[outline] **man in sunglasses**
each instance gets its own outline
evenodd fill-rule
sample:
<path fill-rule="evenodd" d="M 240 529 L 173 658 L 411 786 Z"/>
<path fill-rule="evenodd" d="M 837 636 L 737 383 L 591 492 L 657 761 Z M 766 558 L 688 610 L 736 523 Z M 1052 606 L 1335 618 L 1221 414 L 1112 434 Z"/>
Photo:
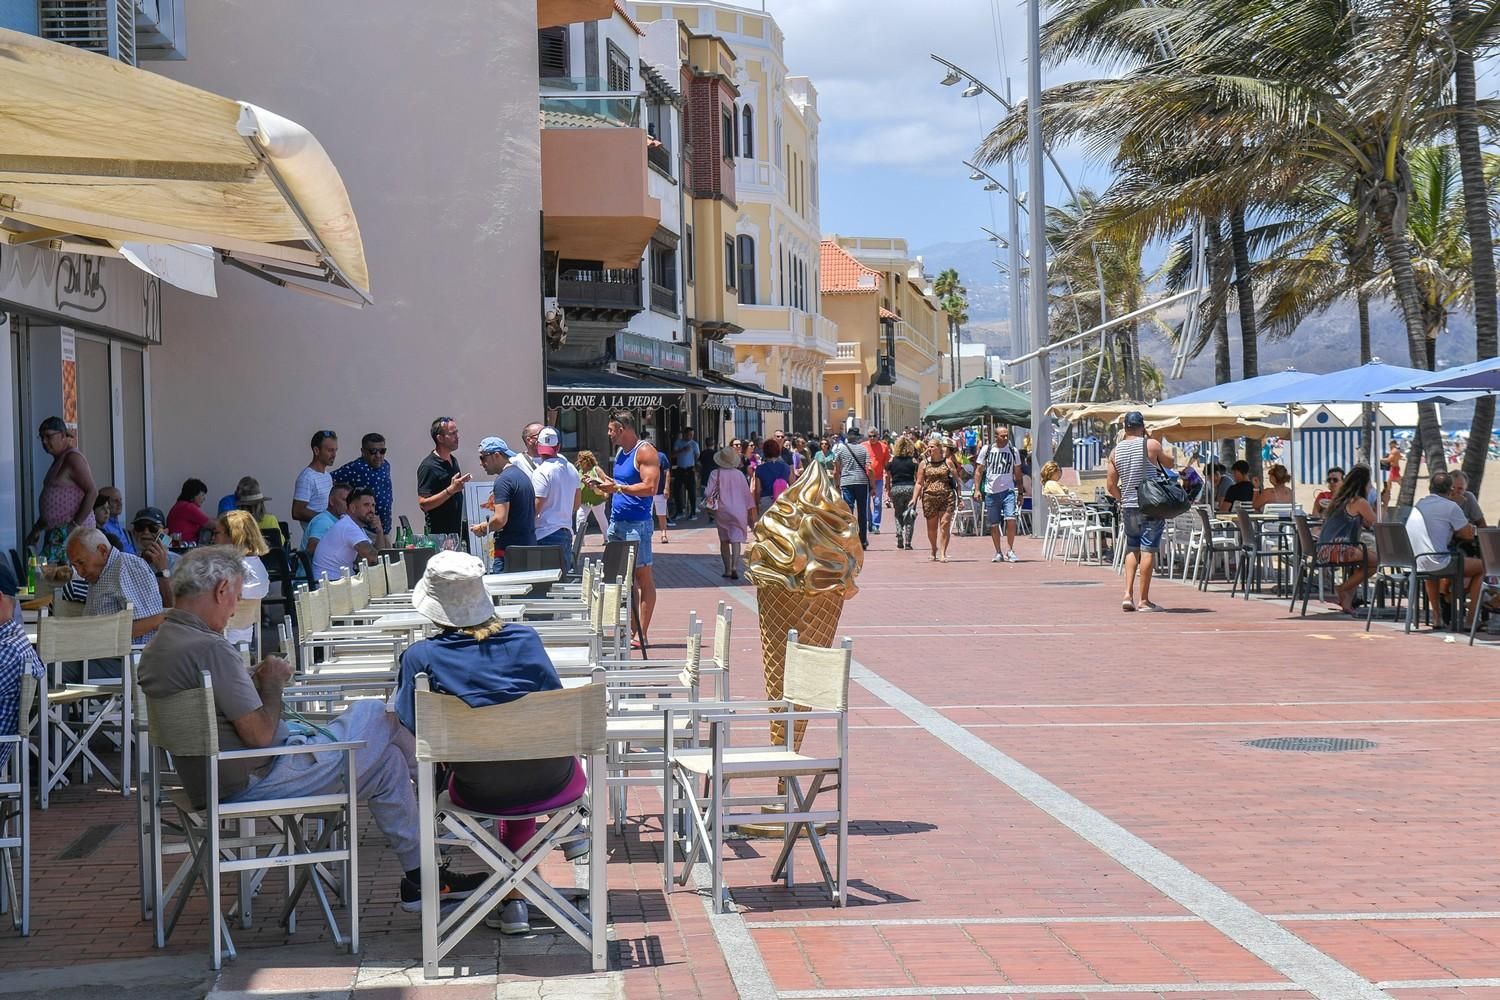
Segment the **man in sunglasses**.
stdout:
<path fill-rule="evenodd" d="M 374 495 L 376 511 L 385 534 L 391 537 L 393 522 L 393 494 L 390 467 L 386 457 L 387 449 L 386 439 L 380 433 L 366 433 L 361 440 L 361 452 L 360 457 L 334 470 L 333 478 L 336 483 L 346 483 L 353 487 L 368 490 Z"/>

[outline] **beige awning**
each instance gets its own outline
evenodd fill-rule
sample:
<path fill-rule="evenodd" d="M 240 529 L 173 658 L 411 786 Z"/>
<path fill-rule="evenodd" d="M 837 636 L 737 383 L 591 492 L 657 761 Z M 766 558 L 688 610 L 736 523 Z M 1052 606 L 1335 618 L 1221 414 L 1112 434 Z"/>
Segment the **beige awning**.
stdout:
<path fill-rule="evenodd" d="M 0 28 L 0 242 L 47 245 L 76 252 L 112 253 L 127 243 L 203 245 L 216 249 L 222 260 L 300 290 L 322 289 L 355 305 L 370 301 L 369 277 L 356 218 L 339 174 L 315 137 L 294 122 L 246 103 L 234 101 L 105 57 Z"/>
<path fill-rule="evenodd" d="M 1151 431 L 1175 430 L 1183 433 L 1247 433 L 1286 434 L 1285 408 L 1259 405 L 1227 405 L 1215 403 L 1190 403 L 1162 406 L 1136 403 L 1126 400 L 1108 402 L 1060 404 L 1053 406 L 1049 412 L 1068 422 L 1090 420 L 1106 423 L 1117 423 L 1129 412 L 1139 410 Z"/>

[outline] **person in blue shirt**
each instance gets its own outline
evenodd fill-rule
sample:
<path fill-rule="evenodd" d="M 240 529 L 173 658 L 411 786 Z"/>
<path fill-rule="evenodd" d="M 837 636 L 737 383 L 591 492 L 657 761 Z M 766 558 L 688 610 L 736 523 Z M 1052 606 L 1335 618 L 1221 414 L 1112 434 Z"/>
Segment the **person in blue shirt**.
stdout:
<path fill-rule="evenodd" d="M 44 684 L 45 670 L 25 632 L 22 622 L 20 603 L 17 597 L 19 590 L 17 578 L 8 564 L 0 560 L 0 734 L 12 734 L 16 732 L 20 708 L 20 684 L 23 676 L 31 675 Z M 4 765 L 11 746 L 0 744 L 0 765 Z"/>
<path fill-rule="evenodd" d="M 415 733 L 415 677 L 426 673 L 431 691 L 451 695 L 476 708 L 509 703 L 534 692 L 558 690 L 563 686 L 536 631 L 526 625 L 506 623 L 495 617 L 494 605 L 483 583 L 484 565 L 476 556 L 456 551 L 440 551 L 432 557 L 411 595 L 414 608 L 441 629 L 436 636 L 415 642 L 402 653 L 398 685 L 391 705 L 400 722 Z M 491 813 L 543 813 L 575 803 L 587 790 L 587 775 L 578 759 L 563 756 L 516 763 L 453 763 L 446 791 L 460 807 Z M 487 924 L 509 934 L 529 933 L 529 911 L 518 893 L 487 919 Z M 536 832 L 536 819 L 499 822 L 498 836 L 507 847 L 518 852 Z M 569 856 L 582 852 L 564 849 Z"/>
<path fill-rule="evenodd" d="M 470 529 L 478 536 L 494 532 L 494 554 L 491 572 L 500 573 L 505 571 L 505 551 L 512 546 L 533 546 L 537 544 L 536 529 L 536 496 L 531 476 L 518 465 L 511 462 L 518 455 L 502 438 L 490 436 L 483 439 L 479 447 L 481 465 L 487 474 L 496 475 L 490 499 L 483 504 L 492 512 L 489 520 Z"/>
<path fill-rule="evenodd" d="M 367 433 L 361 440 L 361 452 L 360 457 L 335 469 L 332 474 L 334 482 L 370 490 L 375 499 L 376 511 L 386 535 L 391 535 L 393 524 L 393 495 L 390 465 L 386 458 L 387 452 L 386 439 L 380 433 Z"/>

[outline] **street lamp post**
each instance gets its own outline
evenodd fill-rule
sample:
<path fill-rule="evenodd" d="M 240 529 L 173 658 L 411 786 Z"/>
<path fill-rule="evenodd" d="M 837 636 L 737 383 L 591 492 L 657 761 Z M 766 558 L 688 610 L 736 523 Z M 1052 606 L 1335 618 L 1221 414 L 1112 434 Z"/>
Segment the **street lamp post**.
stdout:
<path fill-rule="evenodd" d="M 1030 287 L 1030 330 L 1038 348 L 1048 343 L 1048 250 L 1045 235 L 1045 181 L 1043 160 L 1044 148 L 1042 133 L 1042 86 L 1040 40 L 1040 0 L 1028 0 L 1028 117 L 1030 225 L 1030 242 L 1033 269 Z M 1047 511 L 1042 492 L 1040 468 L 1052 459 L 1052 442 L 1050 409 L 1050 377 L 1047 352 L 1037 351 L 1032 364 L 1032 523 L 1034 535 L 1041 537 L 1046 530 Z M 1101 274 L 1100 282 L 1101 310 L 1105 293 Z"/>

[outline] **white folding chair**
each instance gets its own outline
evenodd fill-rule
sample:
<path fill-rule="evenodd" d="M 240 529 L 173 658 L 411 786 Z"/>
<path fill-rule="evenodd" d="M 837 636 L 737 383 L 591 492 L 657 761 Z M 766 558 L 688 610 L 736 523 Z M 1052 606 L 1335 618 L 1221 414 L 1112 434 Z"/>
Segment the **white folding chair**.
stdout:
<path fill-rule="evenodd" d="M 262 640 L 262 599 L 242 599 L 237 604 L 235 611 L 226 626 L 226 631 L 241 631 L 248 628 L 254 630 L 250 642 L 237 644 L 243 653 L 247 655 L 250 663 L 255 663 L 261 658 Z"/>
<path fill-rule="evenodd" d="M 422 956 L 426 976 L 437 977 L 442 959 L 513 891 L 554 919 L 557 926 L 590 952 L 594 971 L 607 968 L 607 899 L 604 790 L 606 727 L 606 692 L 603 669 L 598 669 L 589 685 L 528 694 L 507 704 L 472 709 L 459 698 L 431 692 L 426 673 L 416 677 L 415 721 L 422 856 Z M 435 763 L 493 763 L 498 767 L 561 757 L 587 757 L 588 789 L 576 801 L 562 804 L 548 813 L 495 814 L 460 808 L 444 789 L 435 788 Z M 539 868 L 546 855 L 572 833 L 586 828 L 590 839 L 588 887 L 585 906 L 543 881 Z M 442 914 L 438 888 L 438 848 L 466 848 L 493 872 L 470 896 Z M 550 815 L 518 853 L 510 850 L 489 829 L 493 822 L 539 818 Z"/>
<path fill-rule="evenodd" d="M 359 944 L 358 815 L 355 755 L 364 741 L 338 741 L 222 751 L 211 678 L 204 672 L 202 686 L 147 700 L 152 762 L 148 771 L 154 932 L 155 946 L 163 949 L 197 882 L 208 896 L 211 968 L 219 970 L 224 956 L 237 957 L 221 900 L 221 877 L 226 874 L 241 875 L 237 909 L 243 925 L 248 926 L 250 901 L 267 873 L 284 870 L 289 874 L 288 896 L 278 921 L 294 932 L 296 905 L 310 885 L 334 942 L 357 955 Z M 254 802 L 228 803 L 219 801 L 219 764 L 226 761 L 332 752 L 344 756 L 344 788 L 338 791 Z M 337 898 L 347 907 L 348 935 L 342 933 L 332 905 Z M 188 781 L 181 767 L 191 759 L 201 768 L 202 781 Z M 183 859 L 168 882 L 164 867 L 169 856 Z M 171 830 L 186 840 L 187 852 L 165 840 Z M 176 823 L 164 824 L 163 799 L 175 809 Z M 265 821 L 271 829 L 257 835 L 254 822 Z M 165 780 L 174 771 L 178 781 Z"/>
<path fill-rule="evenodd" d="M 844 905 L 846 896 L 848 789 L 848 686 L 852 657 L 852 640 L 846 638 L 837 650 L 801 645 L 794 630 L 788 636 L 782 700 L 663 705 L 663 746 L 666 760 L 663 781 L 664 885 L 685 884 L 694 864 L 701 859 L 711 867 L 714 911 L 727 912 L 730 901 L 724 887 L 721 858 L 727 829 L 745 823 L 785 824 L 782 848 L 772 868 L 772 879 L 783 878 L 789 888 L 793 883 L 792 848 L 805 832 L 835 907 Z M 836 722 L 836 753 L 817 755 L 800 752 L 801 738 L 793 738 L 793 745 L 732 746 L 729 738 L 733 724 L 764 720 L 795 730 L 817 719 Z M 699 719 L 709 725 L 709 747 L 677 751 L 672 737 L 684 712 L 696 727 Z M 728 794 L 729 781 L 776 778 L 783 791 L 776 794 Z M 830 868 L 818 831 L 819 825 L 833 825 L 837 832 L 836 863 Z M 675 859 L 679 807 L 685 815 L 683 864 L 679 872 Z M 837 792 L 837 806 L 832 809 L 817 807 L 819 794 Z M 781 806 L 780 814 L 763 812 L 763 806 Z M 799 778 L 811 780 L 804 794 Z"/>
<path fill-rule="evenodd" d="M 52 676 L 53 685 L 38 685 L 38 710 L 34 718 L 39 765 L 38 788 L 40 808 L 48 809 L 51 790 L 63 783 L 70 768 L 78 761 L 86 781 L 96 769 L 125 796 L 130 795 L 132 743 L 131 720 L 134 662 L 132 647 L 132 609 L 130 605 L 115 615 L 60 618 L 48 615 L 37 621 L 37 654 Z M 119 777 L 99 759 L 91 745 L 95 735 L 105 735 L 106 724 L 117 725 L 121 757 Z M 87 662 L 91 660 L 117 658 L 121 665 L 121 679 L 87 683 Z M 65 663 L 83 661 L 85 682 L 59 685 Z"/>
<path fill-rule="evenodd" d="M 12 926 L 24 937 L 30 934 L 30 880 L 31 858 L 29 765 L 25 737 L 17 734 L 0 734 L 0 827 L 0 914 L 10 913 Z M 36 678 L 26 673 L 22 679 L 23 704 L 28 704 L 27 696 L 35 697 Z"/>
<path fill-rule="evenodd" d="M 686 640 L 686 656 L 681 660 L 627 660 L 604 663 L 609 694 L 608 759 L 610 801 L 615 830 L 622 835 L 630 785 L 659 785 L 665 758 L 661 745 L 663 738 L 663 704 L 674 699 L 689 702 L 698 701 L 701 676 L 702 622 L 691 613 Z M 697 728 L 691 718 L 682 715 L 671 739 L 689 747 L 697 744 Z"/>

